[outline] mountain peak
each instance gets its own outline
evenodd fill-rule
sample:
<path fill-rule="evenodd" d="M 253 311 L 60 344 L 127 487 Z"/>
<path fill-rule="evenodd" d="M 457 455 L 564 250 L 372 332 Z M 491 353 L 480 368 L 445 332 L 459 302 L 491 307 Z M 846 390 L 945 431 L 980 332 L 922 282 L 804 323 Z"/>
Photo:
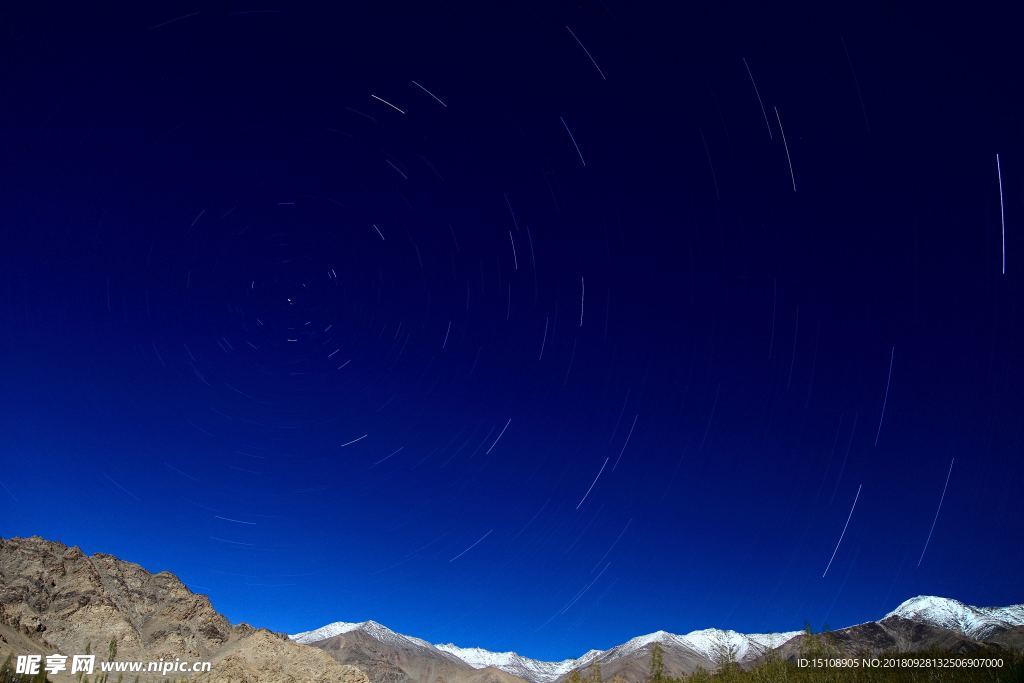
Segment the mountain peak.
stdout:
<path fill-rule="evenodd" d="M 903 616 L 921 613 L 931 613 L 942 611 L 960 613 L 972 608 L 968 605 L 954 599 L 930 595 L 919 595 L 907 599 L 886 616 Z"/>
<path fill-rule="evenodd" d="M 292 640 L 301 644 L 308 644 L 312 643 L 355 631 L 360 631 L 379 641 L 387 643 L 404 643 L 433 648 L 431 644 L 421 639 L 400 634 L 373 620 L 367 620 L 360 622 L 333 622 L 316 629 L 295 634 L 288 636 Z"/>
<path fill-rule="evenodd" d="M 1012 605 L 1004 607 L 978 607 L 966 604 L 954 599 L 925 595 L 919 595 L 903 602 L 894 610 L 887 614 L 885 618 L 896 617 L 949 629 L 973 639 L 983 639 L 997 630 L 1024 625 L 1024 604 Z"/>
<path fill-rule="evenodd" d="M 358 629 L 361 625 L 360 623 L 346 622 L 339 621 L 330 623 L 316 629 L 295 634 L 289 636 L 290 639 L 301 644 L 306 644 L 333 637 L 340 634 L 350 632 Z"/>
<path fill-rule="evenodd" d="M 799 634 L 799 631 L 776 633 L 743 634 L 735 631 L 716 628 L 707 628 L 690 632 L 684 635 L 673 634 L 662 630 L 636 637 L 608 652 L 619 651 L 621 656 L 644 648 L 656 642 L 668 646 L 679 646 L 713 660 L 720 655 L 729 653 L 740 662 L 758 656 L 767 650 L 778 646 Z"/>

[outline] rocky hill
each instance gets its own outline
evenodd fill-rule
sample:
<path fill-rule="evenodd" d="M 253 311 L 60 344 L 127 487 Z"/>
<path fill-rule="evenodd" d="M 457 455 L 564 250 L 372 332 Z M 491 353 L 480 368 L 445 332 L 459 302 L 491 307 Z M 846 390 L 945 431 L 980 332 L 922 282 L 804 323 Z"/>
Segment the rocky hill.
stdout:
<path fill-rule="evenodd" d="M 0 662 L 9 654 L 84 654 L 88 648 L 100 659 L 108 658 L 112 642 L 116 648 L 115 660 L 153 661 L 162 658 L 213 661 L 212 671 L 196 679 L 210 682 L 229 681 L 236 683 L 337 683 L 369 683 L 364 672 L 338 663 L 322 651 L 289 641 L 285 636 L 245 625 L 233 625 L 213 608 L 207 597 L 193 593 L 170 572 L 151 573 L 138 565 L 104 554 L 87 555 L 78 548 L 33 537 L 0 539 Z"/>

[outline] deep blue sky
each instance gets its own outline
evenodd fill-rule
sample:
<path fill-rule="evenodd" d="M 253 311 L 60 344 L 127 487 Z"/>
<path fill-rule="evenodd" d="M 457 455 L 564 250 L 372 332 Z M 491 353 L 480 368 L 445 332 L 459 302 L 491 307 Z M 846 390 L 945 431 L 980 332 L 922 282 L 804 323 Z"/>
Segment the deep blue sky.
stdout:
<path fill-rule="evenodd" d="M 980 604 L 1023 602 L 1024 560 L 1021 273 L 1024 157 L 1019 56 L 1009 16 L 799 8 L 689 7 L 675 11 L 625 2 L 461 5 L 300 10 L 291 3 L 182 3 L 107 13 L 4 14 L 0 46 L 0 359 L 0 536 L 37 534 L 175 573 L 232 619 L 292 632 L 336 620 L 374 620 L 427 639 L 560 659 L 658 629 L 682 632 L 713 625 L 747 631 L 845 625 L 879 617 L 909 596 L 930 592 Z M 1008 272 L 1003 274 L 997 152 L 1002 164 Z M 956 460 L 927 551 L 918 567 L 952 459 Z M 861 492 L 844 538 L 823 578 L 859 487 Z M 764 115 L 743 60 L 757 79 Z"/>

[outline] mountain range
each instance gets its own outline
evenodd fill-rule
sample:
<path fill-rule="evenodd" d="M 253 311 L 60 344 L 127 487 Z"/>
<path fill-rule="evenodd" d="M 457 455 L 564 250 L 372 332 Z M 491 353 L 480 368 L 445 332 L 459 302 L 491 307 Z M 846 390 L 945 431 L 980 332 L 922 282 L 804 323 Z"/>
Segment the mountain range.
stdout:
<path fill-rule="evenodd" d="M 563 680 L 575 669 L 586 675 L 594 664 L 599 664 L 603 678 L 630 681 L 644 680 L 648 672 L 652 649 L 656 642 L 662 649 L 666 675 L 676 676 L 714 668 L 725 658 L 743 665 L 753 664 L 771 651 L 786 659 L 794 659 L 799 653 L 804 631 L 753 634 L 710 628 L 679 635 L 661 631 L 639 636 L 607 650 L 591 650 L 576 658 L 553 662 L 533 659 L 513 652 L 494 652 L 476 647 L 464 648 L 451 643 L 434 645 L 420 638 L 399 634 L 376 622 L 368 621 L 359 623 L 337 622 L 289 637 L 296 642 L 326 650 L 340 662 L 365 668 L 366 639 L 376 641 L 378 651 L 401 651 L 401 658 L 377 655 L 404 670 L 403 662 L 444 662 L 450 667 L 458 661 L 481 673 L 499 671 L 533 683 L 555 683 Z M 837 648 L 845 654 L 877 653 L 895 650 L 910 652 L 935 648 L 958 653 L 969 653 L 990 646 L 1020 649 L 1024 646 L 1024 604 L 1005 607 L 976 607 L 951 599 L 933 596 L 917 596 L 906 601 L 880 619 L 831 632 L 830 637 Z M 417 676 L 423 669 L 421 664 L 405 671 L 405 679 L 395 670 L 382 680 L 426 680 Z M 378 680 L 370 670 L 371 680 Z"/>
<path fill-rule="evenodd" d="M 215 610 L 206 596 L 195 594 L 170 572 L 152 573 L 137 565 L 100 552 L 90 556 L 75 547 L 37 537 L 0 539 L 0 661 L 14 654 L 82 654 L 89 647 L 104 658 L 111 643 L 116 644 L 116 660 L 195 659 L 213 662 L 213 671 L 193 679 L 202 682 L 273 683 L 563 683 L 575 669 L 586 677 L 599 665 L 602 679 L 619 683 L 646 680 L 655 643 L 662 649 L 665 675 L 678 676 L 700 669 L 711 670 L 725 659 L 750 667 L 770 653 L 791 661 L 800 655 L 805 634 L 801 631 L 755 634 L 708 628 L 680 635 L 658 630 L 604 650 L 593 649 L 578 657 L 555 662 L 534 659 L 511 652 L 498 652 L 452 644 L 433 644 L 421 638 L 400 634 L 374 621 L 338 622 L 290 636 L 243 624 L 234 625 Z M 918 595 L 879 619 L 828 633 L 833 646 L 843 655 L 934 650 L 966 654 L 988 649 L 1024 649 L 1024 605 L 979 608 L 948 598 Z"/>

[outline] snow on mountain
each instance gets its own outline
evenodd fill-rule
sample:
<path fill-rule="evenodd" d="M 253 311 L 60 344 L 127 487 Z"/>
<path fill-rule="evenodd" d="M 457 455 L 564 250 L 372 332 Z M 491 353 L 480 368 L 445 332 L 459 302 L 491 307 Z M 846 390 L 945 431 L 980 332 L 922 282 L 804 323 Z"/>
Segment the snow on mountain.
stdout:
<path fill-rule="evenodd" d="M 603 653 L 602 660 L 611 659 L 615 659 L 627 656 L 657 642 L 664 648 L 674 645 L 685 645 L 680 636 L 660 630 L 655 632 L 635 637 L 624 643 L 614 647 Z"/>
<path fill-rule="evenodd" d="M 984 639 L 997 630 L 1024 625 L 1024 604 L 1013 605 L 1005 607 L 976 607 L 951 599 L 932 596 L 917 596 L 904 602 L 885 617 L 895 616 L 952 630 L 975 640 Z"/>
<path fill-rule="evenodd" d="M 591 650 L 578 658 L 552 662 L 533 659 L 511 652 L 495 652 L 476 647 L 464 648 L 450 643 L 435 645 L 421 639 L 396 633 L 373 620 L 357 623 L 335 622 L 314 630 L 291 635 L 290 639 L 299 643 L 308 644 L 353 631 L 359 630 L 382 642 L 396 646 L 424 648 L 462 661 L 476 669 L 493 667 L 535 683 L 552 683 L 575 669 L 584 669 L 596 660 L 604 664 L 633 654 L 656 642 L 660 643 L 663 649 L 681 649 L 713 662 L 723 655 L 730 655 L 740 662 L 749 661 L 799 635 L 802 631 L 744 634 L 729 630 L 713 629 L 698 630 L 682 635 L 659 631 L 637 637 L 607 650 Z M 1005 607 L 975 607 L 955 600 L 931 596 L 918 596 L 904 602 L 885 618 L 896 616 L 952 630 L 973 639 L 984 639 L 998 630 L 1024 625 L 1024 604 Z"/>
<path fill-rule="evenodd" d="M 601 659 L 615 659 L 629 655 L 658 641 L 662 648 L 682 647 L 713 661 L 722 655 L 731 654 L 738 661 L 744 661 L 758 656 L 767 650 L 779 646 L 802 632 L 798 631 L 766 634 L 742 634 L 731 630 L 711 629 L 703 629 L 680 635 L 659 631 L 634 638 L 608 651 Z"/>
<path fill-rule="evenodd" d="M 596 660 L 604 664 L 633 654 L 656 642 L 666 649 L 683 648 L 715 662 L 719 655 L 729 652 L 740 662 L 755 658 L 767 650 L 780 645 L 802 632 L 798 631 L 769 634 L 741 634 L 731 630 L 705 629 L 681 635 L 660 631 L 636 637 L 620 645 L 605 651 L 591 650 L 579 658 L 563 660 L 558 662 L 546 662 L 523 657 L 513 652 L 493 652 L 479 648 L 463 648 L 450 644 L 437 645 L 436 647 L 455 656 L 475 668 L 493 667 L 537 683 L 550 683 L 576 669 L 584 669 Z"/>
<path fill-rule="evenodd" d="M 337 635 L 357 630 L 362 625 L 358 623 L 342 622 L 333 622 L 317 629 L 312 630 L 290 635 L 289 639 L 302 644 L 307 644 L 333 637 Z"/>
<path fill-rule="evenodd" d="M 514 652 L 494 652 L 480 648 L 462 648 L 450 643 L 436 645 L 438 649 L 451 654 L 473 667 L 478 669 L 491 666 L 516 676 L 540 683 L 549 683 L 577 668 L 585 666 L 603 652 L 593 649 L 579 658 L 563 660 L 558 662 L 549 662 L 523 657 Z"/>
<path fill-rule="evenodd" d="M 335 622 L 317 629 L 288 636 L 292 640 L 306 645 L 345 633 L 359 630 L 382 642 L 397 645 L 411 645 L 443 652 L 455 657 L 476 669 L 492 667 L 536 683 L 552 683 L 573 670 L 585 668 L 595 661 L 608 662 L 630 655 L 655 642 L 659 642 L 664 648 L 681 647 L 714 661 L 720 653 L 731 652 L 739 662 L 755 657 L 767 650 L 782 644 L 800 633 L 799 631 L 770 634 L 741 634 L 731 630 L 705 629 L 681 635 L 660 631 L 636 637 L 620 645 L 605 651 L 594 649 L 577 658 L 551 662 L 524 657 L 514 652 L 495 652 L 476 647 L 464 648 L 451 643 L 434 645 L 424 640 L 396 633 L 373 620 L 359 623 Z"/>
<path fill-rule="evenodd" d="M 314 630 L 303 632 L 289 636 L 290 639 L 298 643 L 307 644 L 333 637 L 341 634 L 359 630 L 381 642 L 396 645 L 410 645 L 434 649 L 433 645 L 421 639 L 397 633 L 374 621 L 371 620 L 357 623 L 343 622 L 335 622 Z"/>
<path fill-rule="evenodd" d="M 779 646 L 801 633 L 800 631 L 772 633 L 743 634 L 731 630 L 705 629 L 688 633 L 680 638 L 691 648 L 714 662 L 720 655 L 730 655 L 740 662 L 760 656 L 769 650 Z"/>

